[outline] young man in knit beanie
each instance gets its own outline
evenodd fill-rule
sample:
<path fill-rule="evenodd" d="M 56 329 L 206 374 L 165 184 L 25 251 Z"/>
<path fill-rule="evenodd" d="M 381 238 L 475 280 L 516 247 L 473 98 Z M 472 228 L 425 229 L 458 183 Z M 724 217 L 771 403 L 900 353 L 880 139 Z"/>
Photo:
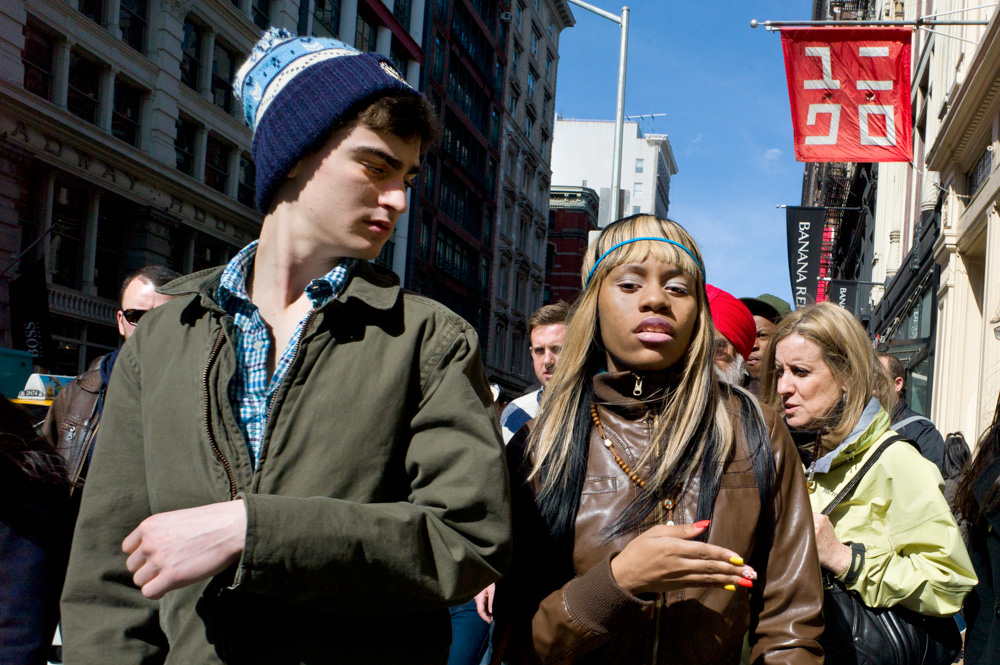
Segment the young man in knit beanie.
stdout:
<path fill-rule="evenodd" d="M 509 495 L 495 411 L 472 327 L 440 304 L 401 291 L 395 275 L 372 264 L 407 205 L 406 195 L 436 126 L 426 100 L 407 85 L 386 59 L 328 39 L 300 38 L 272 28 L 256 47 L 234 82 L 254 134 L 258 208 L 265 214 L 260 238 L 222 267 L 182 278 L 162 289 L 176 300 L 152 312 L 122 350 L 109 392 L 77 529 L 63 599 L 63 636 L 67 663 L 445 663 L 449 644 L 449 607 L 467 601 L 504 572 L 509 556 Z"/>

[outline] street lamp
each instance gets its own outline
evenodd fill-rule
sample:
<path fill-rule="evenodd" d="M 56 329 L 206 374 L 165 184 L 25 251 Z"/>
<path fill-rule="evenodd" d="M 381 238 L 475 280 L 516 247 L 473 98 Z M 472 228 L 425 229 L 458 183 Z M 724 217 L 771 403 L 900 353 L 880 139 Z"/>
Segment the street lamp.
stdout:
<path fill-rule="evenodd" d="M 608 12 L 581 0 L 567 0 L 568 2 L 605 18 L 621 26 L 621 36 L 615 124 L 614 147 L 614 163 L 612 177 L 611 190 L 613 198 L 613 217 L 617 218 L 619 214 L 619 206 L 623 137 L 625 89 L 629 18 L 630 8 L 624 5 L 620 16 Z"/>

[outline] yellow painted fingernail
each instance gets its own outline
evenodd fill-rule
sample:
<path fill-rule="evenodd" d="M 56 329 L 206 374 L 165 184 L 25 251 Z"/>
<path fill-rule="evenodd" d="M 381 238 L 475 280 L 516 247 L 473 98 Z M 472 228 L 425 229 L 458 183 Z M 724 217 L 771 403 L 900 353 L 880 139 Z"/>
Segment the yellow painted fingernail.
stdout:
<path fill-rule="evenodd" d="M 724 585 L 724 589 L 730 591 L 734 591 L 736 590 L 736 586 L 732 584 Z"/>
<path fill-rule="evenodd" d="M 742 558 L 738 556 L 734 556 L 729 559 L 730 563 L 734 565 L 742 565 L 745 563 L 744 562 Z"/>

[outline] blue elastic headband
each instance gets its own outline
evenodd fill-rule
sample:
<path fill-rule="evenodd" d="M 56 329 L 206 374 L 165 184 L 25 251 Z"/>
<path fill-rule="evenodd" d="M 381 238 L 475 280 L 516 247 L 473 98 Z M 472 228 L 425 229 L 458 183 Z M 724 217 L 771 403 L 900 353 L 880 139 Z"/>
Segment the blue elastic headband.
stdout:
<path fill-rule="evenodd" d="M 695 262 L 698 266 L 702 273 L 703 281 L 707 281 L 704 267 L 695 255 L 686 247 L 680 243 L 663 237 L 640 237 L 621 242 L 615 245 L 602 254 L 597 260 L 587 277 L 584 288 L 588 286 L 591 279 L 594 273 L 601 262 L 605 258 L 613 251 L 618 248 L 627 244 L 642 241 L 655 241 L 664 242 L 678 247 L 688 254 Z"/>

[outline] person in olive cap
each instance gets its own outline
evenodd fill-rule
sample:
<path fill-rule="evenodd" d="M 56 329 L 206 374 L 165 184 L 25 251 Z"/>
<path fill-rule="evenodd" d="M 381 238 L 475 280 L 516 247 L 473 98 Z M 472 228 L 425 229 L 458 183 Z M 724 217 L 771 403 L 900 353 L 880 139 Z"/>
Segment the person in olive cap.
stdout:
<path fill-rule="evenodd" d="M 741 302 L 751 311 L 756 327 L 756 335 L 751 352 L 747 360 L 748 381 L 745 387 L 756 396 L 762 369 L 761 362 L 764 356 L 774 330 L 782 318 L 792 311 L 791 306 L 785 301 L 771 294 L 763 294 L 754 298 L 750 297 L 740 298 Z"/>
<path fill-rule="evenodd" d="M 446 663 L 450 639 L 449 606 L 466 602 L 505 572 L 510 552 L 509 490 L 498 423 L 474 328 L 442 305 L 401 290 L 395 274 L 371 264 L 390 237 L 437 126 L 428 102 L 379 54 L 359 52 L 333 39 L 303 38 L 272 28 L 256 46 L 233 83 L 252 129 L 257 176 L 256 204 L 264 215 L 260 236 L 224 266 L 178 279 L 161 290 L 176 299 L 147 314 L 117 360 L 81 509 L 62 603 L 67 664 L 193 663 Z"/>

